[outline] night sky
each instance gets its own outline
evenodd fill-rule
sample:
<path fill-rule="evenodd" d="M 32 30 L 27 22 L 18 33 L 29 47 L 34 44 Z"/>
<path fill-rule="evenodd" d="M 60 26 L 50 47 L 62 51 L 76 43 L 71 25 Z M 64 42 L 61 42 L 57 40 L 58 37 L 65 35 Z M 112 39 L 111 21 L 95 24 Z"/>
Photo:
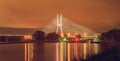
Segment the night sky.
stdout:
<path fill-rule="evenodd" d="M 91 29 L 98 32 L 102 32 L 113 28 L 120 28 L 120 0 L 0 0 L 0 27 L 8 27 L 25 28 L 40 28 L 44 26 L 55 18 L 57 13 L 59 13 L 63 14 L 64 17 L 81 25 Z"/>

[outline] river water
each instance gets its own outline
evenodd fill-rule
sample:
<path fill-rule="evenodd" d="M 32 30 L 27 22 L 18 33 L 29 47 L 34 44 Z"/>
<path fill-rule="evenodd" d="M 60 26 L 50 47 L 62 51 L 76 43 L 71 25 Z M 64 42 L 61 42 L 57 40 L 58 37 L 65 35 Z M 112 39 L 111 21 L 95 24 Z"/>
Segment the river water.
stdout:
<path fill-rule="evenodd" d="M 0 61 L 74 61 L 75 59 L 79 60 L 80 58 L 85 59 L 86 59 L 87 56 L 89 56 L 100 53 L 101 52 L 100 45 L 101 44 L 93 43 L 70 43 L 60 42 L 58 43 L 27 43 L 11 44 L 0 44 Z"/>

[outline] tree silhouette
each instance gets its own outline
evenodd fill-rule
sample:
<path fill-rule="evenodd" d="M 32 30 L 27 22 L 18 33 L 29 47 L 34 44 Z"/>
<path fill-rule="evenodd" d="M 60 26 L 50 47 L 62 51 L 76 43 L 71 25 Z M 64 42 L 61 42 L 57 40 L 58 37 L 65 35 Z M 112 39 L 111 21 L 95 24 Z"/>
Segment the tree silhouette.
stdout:
<path fill-rule="evenodd" d="M 54 31 L 53 33 L 49 33 L 46 35 L 46 39 L 49 41 L 58 41 L 58 39 L 60 36 L 60 35 L 55 33 Z"/>
<path fill-rule="evenodd" d="M 102 40 L 101 43 L 101 53 L 98 54 L 91 57 L 88 57 L 88 59 L 84 61 L 120 61 L 120 46 L 119 48 L 120 44 L 120 29 L 115 29 L 117 28 L 113 29 L 112 29 L 108 31 L 101 34 L 100 39 Z"/>
<path fill-rule="evenodd" d="M 33 40 L 38 41 L 44 41 L 45 39 L 45 32 L 41 31 L 35 31 L 33 34 Z"/>

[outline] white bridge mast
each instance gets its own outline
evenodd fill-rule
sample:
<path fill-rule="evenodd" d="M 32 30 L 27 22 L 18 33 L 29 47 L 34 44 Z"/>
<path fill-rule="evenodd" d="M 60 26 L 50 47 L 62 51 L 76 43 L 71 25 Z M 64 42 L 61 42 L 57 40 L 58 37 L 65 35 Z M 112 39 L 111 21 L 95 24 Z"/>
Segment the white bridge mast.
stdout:
<path fill-rule="evenodd" d="M 63 21 L 62 17 L 63 19 L 62 14 L 58 15 L 57 13 L 57 21 L 56 19 L 57 23 L 57 26 L 56 33 L 61 34 L 61 36 L 63 36 L 63 32 L 62 25 L 62 19 Z"/>

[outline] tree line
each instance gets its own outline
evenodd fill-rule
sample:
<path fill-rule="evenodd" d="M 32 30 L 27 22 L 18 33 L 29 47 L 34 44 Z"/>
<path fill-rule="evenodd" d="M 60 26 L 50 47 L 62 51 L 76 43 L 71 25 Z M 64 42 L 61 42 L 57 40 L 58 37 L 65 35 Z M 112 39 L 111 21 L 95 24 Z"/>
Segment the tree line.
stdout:
<path fill-rule="evenodd" d="M 35 31 L 32 36 L 33 38 L 33 40 L 38 41 L 58 41 L 58 38 L 61 36 L 55 32 L 50 33 L 46 34 L 44 33 L 46 32 L 40 31 Z"/>

